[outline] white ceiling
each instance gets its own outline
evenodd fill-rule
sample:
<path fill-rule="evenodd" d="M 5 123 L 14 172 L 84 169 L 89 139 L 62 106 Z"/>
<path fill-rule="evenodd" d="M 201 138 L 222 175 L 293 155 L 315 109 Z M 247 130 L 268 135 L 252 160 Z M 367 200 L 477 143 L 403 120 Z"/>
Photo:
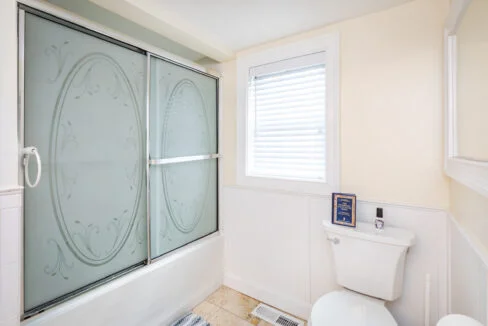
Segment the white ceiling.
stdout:
<path fill-rule="evenodd" d="M 96 3 L 145 26 L 155 19 L 159 20 L 161 24 L 155 24 L 152 29 L 157 28 L 159 33 L 190 48 L 206 55 L 218 61 L 222 61 L 232 58 L 235 52 L 247 48 L 270 41 L 316 28 L 335 22 L 386 9 L 404 3 L 410 0 L 121 0 L 90 0 Z"/>

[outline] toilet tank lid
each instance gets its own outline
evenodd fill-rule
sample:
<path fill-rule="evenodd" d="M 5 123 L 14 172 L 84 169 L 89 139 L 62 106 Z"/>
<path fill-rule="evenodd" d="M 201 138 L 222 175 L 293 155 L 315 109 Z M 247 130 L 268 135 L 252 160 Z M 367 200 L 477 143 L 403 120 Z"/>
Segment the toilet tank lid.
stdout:
<path fill-rule="evenodd" d="M 331 222 L 323 220 L 323 226 L 327 232 L 348 237 L 392 245 L 409 247 L 415 244 L 415 234 L 408 230 L 395 227 L 386 226 L 382 231 L 377 231 L 372 223 L 357 222 L 356 228 L 349 227 L 333 224 Z"/>

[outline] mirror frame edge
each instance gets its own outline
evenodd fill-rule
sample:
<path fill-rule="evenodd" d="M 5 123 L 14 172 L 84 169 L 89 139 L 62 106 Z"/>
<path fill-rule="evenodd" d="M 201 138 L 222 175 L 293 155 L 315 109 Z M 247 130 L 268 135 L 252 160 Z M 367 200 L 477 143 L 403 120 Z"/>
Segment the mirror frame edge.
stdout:
<path fill-rule="evenodd" d="M 445 135 L 444 170 L 447 175 L 454 180 L 468 187 L 486 197 L 488 197 L 488 162 L 474 160 L 458 157 L 457 152 L 456 107 L 456 75 L 457 71 L 456 62 L 456 33 L 460 22 L 465 12 L 472 0 L 452 0 L 448 17 L 445 23 L 444 36 L 444 93 Z"/>

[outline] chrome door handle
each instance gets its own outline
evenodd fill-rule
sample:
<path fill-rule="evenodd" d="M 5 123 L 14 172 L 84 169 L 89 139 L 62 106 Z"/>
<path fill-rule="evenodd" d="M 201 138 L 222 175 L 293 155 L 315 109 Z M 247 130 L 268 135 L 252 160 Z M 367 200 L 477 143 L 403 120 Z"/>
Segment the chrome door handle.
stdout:
<path fill-rule="evenodd" d="M 23 159 L 25 182 L 30 188 L 34 188 L 39 184 L 41 176 L 42 171 L 41 168 L 41 159 L 38 151 L 36 147 L 30 146 L 32 147 L 26 147 L 22 149 Z M 29 165 L 30 158 L 33 154 L 36 158 L 37 168 L 37 175 L 34 183 L 31 183 L 28 167 Z"/>

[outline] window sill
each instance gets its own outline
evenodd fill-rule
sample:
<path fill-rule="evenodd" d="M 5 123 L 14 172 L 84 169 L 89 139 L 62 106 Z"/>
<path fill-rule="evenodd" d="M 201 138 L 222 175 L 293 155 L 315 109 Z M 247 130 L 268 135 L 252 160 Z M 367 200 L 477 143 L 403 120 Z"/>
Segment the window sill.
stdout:
<path fill-rule="evenodd" d="M 272 178 L 237 175 L 236 186 L 248 188 L 252 188 L 271 191 L 293 193 L 307 195 L 317 195 L 326 196 L 338 191 L 338 187 L 325 182 L 301 181 Z"/>

